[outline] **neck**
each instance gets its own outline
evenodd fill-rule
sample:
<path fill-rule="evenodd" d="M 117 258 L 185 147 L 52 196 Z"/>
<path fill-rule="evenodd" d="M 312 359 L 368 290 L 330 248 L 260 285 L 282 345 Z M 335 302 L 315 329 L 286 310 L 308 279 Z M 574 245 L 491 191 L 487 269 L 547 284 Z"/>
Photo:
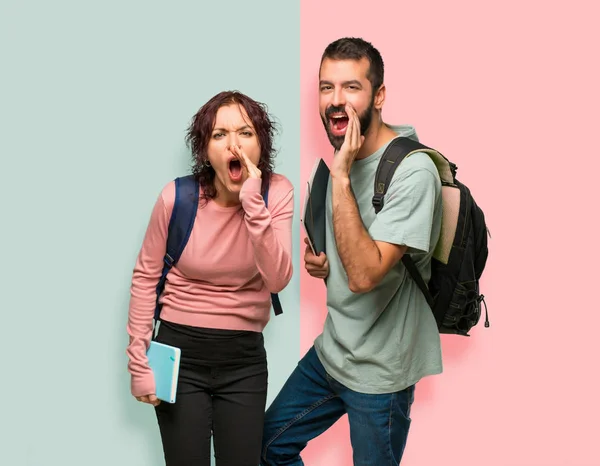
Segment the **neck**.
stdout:
<path fill-rule="evenodd" d="M 218 182 L 218 180 L 215 180 L 216 197 L 213 200 L 216 204 L 222 207 L 233 207 L 240 204 L 239 193 L 233 193 L 229 191 Z"/>
<path fill-rule="evenodd" d="M 377 151 L 377 150 L 396 137 L 398 135 L 379 118 L 374 120 L 367 131 L 366 130 L 364 143 L 358 153 L 356 159 L 362 159 L 366 158 Z"/>

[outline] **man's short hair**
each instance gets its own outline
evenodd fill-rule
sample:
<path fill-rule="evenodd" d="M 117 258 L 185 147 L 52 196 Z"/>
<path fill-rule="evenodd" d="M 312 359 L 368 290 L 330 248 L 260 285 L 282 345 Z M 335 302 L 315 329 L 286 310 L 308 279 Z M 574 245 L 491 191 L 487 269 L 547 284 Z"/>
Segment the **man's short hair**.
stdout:
<path fill-rule="evenodd" d="M 321 64 L 326 58 L 334 60 L 359 60 L 363 58 L 367 58 L 370 64 L 367 76 L 372 86 L 373 96 L 383 83 L 384 73 L 384 64 L 380 52 L 370 43 L 360 38 L 346 37 L 348 38 L 341 38 L 329 44 L 326 48 L 321 59 Z"/>

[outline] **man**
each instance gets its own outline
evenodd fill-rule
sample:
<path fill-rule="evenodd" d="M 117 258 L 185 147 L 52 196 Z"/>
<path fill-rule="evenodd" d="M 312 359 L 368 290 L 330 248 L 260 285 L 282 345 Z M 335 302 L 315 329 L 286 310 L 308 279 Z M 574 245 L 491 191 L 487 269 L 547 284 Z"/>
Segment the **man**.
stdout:
<path fill-rule="evenodd" d="M 322 333 L 298 365 L 266 413 L 262 457 L 263 465 L 303 465 L 299 454 L 309 441 L 324 432 L 344 414 L 348 415 L 354 464 L 380 466 L 400 463 L 411 422 L 410 413 L 416 383 L 424 376 L 440 373 L 442 369 L 439 333 L 432 313 L 423 295 L 400 261 L 404 254 L 411 254 L 425 280 L 430 278 L 430 260 L 440 232 L 441 220 L 441 184 L 438 172 L 428 155 L 420 153 L 409 156 L 397 169 L 386 195 L 383 209 L 376 215 L 372 203 L 375 170 L 386 147 L 397 136 L 418 137 L 411 126 L 388 126 L 381 117 L 386 91 L 383 81 L 383 62 L 380 54 L 370 43 L 354 38 L 342 38 L 329 45 L 322 56 L 319 75 L 320 97 L 319 110 L 329 139 L 336 152 L 332 163 L 327 202 L 326 254 L 314 255 L 307 246 L 304 258 L 307 271 L 314 277 L 327 279 L 327 318 Z"/>

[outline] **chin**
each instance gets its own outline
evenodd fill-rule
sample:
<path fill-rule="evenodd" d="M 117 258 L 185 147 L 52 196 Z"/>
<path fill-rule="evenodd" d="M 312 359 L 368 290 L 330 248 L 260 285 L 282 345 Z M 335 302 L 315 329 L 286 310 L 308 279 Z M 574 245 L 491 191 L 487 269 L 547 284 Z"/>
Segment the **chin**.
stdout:
<path fill-rule="evenodd" d="M 229 192 L 237 194 L 241 191 L 242 186 L 245 180 L 241 180 L 238 182 L 230 182 L 226 185 Z"/>

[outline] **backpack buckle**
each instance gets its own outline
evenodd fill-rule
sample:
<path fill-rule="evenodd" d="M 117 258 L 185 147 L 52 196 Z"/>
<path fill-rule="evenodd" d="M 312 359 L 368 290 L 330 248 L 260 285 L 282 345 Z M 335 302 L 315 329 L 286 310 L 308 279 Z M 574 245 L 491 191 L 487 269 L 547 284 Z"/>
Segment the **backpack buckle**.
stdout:
<path fill-rule="evenodd" d="M 173 266 L 174 260 L 168 253 L 164 256 L 163 260 L 166 265 L 170 268 Z"/>
<path fill-rule="evenodd" d="M 375 209 L 377 212 L 382 208 L 384 203 L 383 200 L 383 196 L 379 194 L 377 194 L 373 196 L 372 203 L 375 208 Z"/>
<path fill-rule="evenodd" d="M 453 177 L 456 177 L 456 173 L 458 169 L 457 165 L 451 162 L 449 162 L 449 164 Z"/>

